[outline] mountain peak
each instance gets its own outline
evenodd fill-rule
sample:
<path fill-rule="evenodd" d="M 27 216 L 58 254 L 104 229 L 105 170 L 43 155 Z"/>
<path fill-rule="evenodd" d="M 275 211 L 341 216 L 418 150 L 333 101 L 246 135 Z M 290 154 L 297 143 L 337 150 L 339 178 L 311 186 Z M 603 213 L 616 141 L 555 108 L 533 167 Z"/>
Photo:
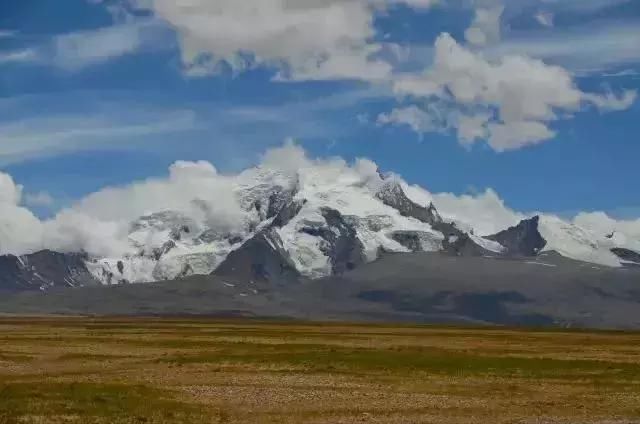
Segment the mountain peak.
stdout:
<path fill-rule="evenodd" d="M 545 247 L 548 242 L 544 239 L 539 230 L 540 216 L 535 216 L 531 218 L 522 220 L 519 224 L 502 231 L 496 234 L 486 237 L 487 239 L 495 241 L 499 243 L 506 248 L 508 254 L 514 256 L 537 256 Z"/>
<path fill-rule="evenodd" d="M 406 194 L 400 182 L 394 179 L 389 179 L 383 184 L 376 193 L 376 197 L 381 200 L 384 204 L 397 210 L 402 216 L 414 218 L 422 222 L 432 226 L 443 221 L 432 202 L 428 207 L 421 206 L 412 201 Z"/>

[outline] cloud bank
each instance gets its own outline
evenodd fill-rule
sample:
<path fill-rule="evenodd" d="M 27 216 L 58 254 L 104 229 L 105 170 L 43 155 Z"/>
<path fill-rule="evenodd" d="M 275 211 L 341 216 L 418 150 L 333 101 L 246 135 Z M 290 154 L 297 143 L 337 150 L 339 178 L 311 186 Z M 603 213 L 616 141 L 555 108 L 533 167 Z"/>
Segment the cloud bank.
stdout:
<path fill-rule="evenodd" d="M 403 103 L 393 110 L 379 115 L 377 123 L 381 125 L 406 125 L 419 134 L 433 132 L 454 133 L 462 145 L 468 146 L 485 140 L 494 151 L 503 152 L 541 143 L 554 138 L 553 121 L 569 117 L 589 106 L 606 112 L 628 109 L 636 99 L 635 91 L 601 94 L 584 92 L 578 88 L 573 75 L 566 69 L 523 54 L 505 53 L 487 57 L 476 48 L 490 48 L 502 41 L 503 15 L 522 13 L 532 2 L 508 3 L 498 0 L 485 0 L 464 3 L 474 7 L 474 18 L 464 34 L 467 45 L 463 45 L 445 32 L 435 40 L 433 63 L 421 72 L 401 73 L 382 54 L 385 47 L 375 25 L 378 15 L 400 4 L 417 9 L 427 9 L 437 3 L 430 0 L 306 0 L 302 1 L 266 0 L 255 2 L 192 0 L 133 0 L 134 8 L 150 11 L 175 29 L 180 39 L 183 63 L 190 75 L 213 75 L 226 66 L 236 73 L 259 66 L 266 66 L 277 70 L 276 80 L 317 80 L 352 79 L 391 85 Z M 549 3 L 532 17 L 545 27 L 553 26 L 553 12 L 589 13 L 605 7 L 588 0 L 589 6 L 574 4 L 568 8 Z M 397 50 L 410 47 L 387 43 L 386 47 Z"/>
<path fill-rule="evenodd" d="M 554 137 L 555 133 L 550 127 L 550 122 L 579 111 L 584 107 L 591 105 L 603 111 L 623 110 L 631 106 L 637 97 L 635 91 L 627 91 L 618 96 L 608 93 L 604 95 L 583 92 L 576 85 L 571 74 L 561 67 L 548 65 L 541 61 L 524 56 L 508 55 L 494 62 L 461 45 L 448 34 L 443 34 L 436 40 L 434 64 L 419 75 L 412 74 L 397 78 L 393 85 L 397 94 L 412 101 L 421 101 L 422 108 L 415 105 L 397 109 L 389 113 L 380 115 L 378 123 L 407 125 L 417 132 L 452 129 L 456 132 L 461 143 L 469 146 L 478 140 L 487 140 L 490 147 L 499 152 L 518 149 L 525 146 L 543 142 Z"/>
<path fill-rule="evenodd" d="M 263 176 L 266 169 L 276 176 L 293 174 L 300 168 L 312 170 L 308 175 L 344 183 L 366 185 L 377 179 L 377 164 L 362 158 L 351 165 L 340 159 L 310 159 L 300 146 L 289 143 L 266 152 L 258 168 L 248 170 L 240 174 L 222 175 L 208 162 L 176 162 L 169 168 L 167 176 L 137 182 L 121 187 L 109 187 L 87 196 L 49 219 L 40 220 L 25 204 L 34 200 L 25 199 L 23 187 L 18 184 L 7 173 L 0 173 L 0 254 L 23 254 L 45 249 L 67 252 L 85 252 L 96 257 L 117 257 L 136 253 L 128 239 L 131 224 L 142 216 L 168 211 L 177 212 L 198 226 L 222 233 L 245 234 L 257 218 L 239 202 L 236 191 L 258 174 Z M 512 225 L 533 213 L 518 212 L 508 207 L 495 191 L 489 190 L 474 196 L 445 193 L 432 193 L 420 187 L 402 182 L 409 196 L 423 205 L 433 201 L 443 216 L 480 235 L 492 234 Z M 601 212 L 578 214 L 572 222 L 602 235 L 614 233 L 618 237 L 628 237 L 621 244 L 640 243 L 640 220 L 618 221 Z"/>
<path fill-rule="evenodd" d="M 608 7 L 624 4 L 625 0 L 544 1 L 464 0 L 271 0 L 249 1 L 227 0 L 124 0 L 116 2 L 102 2 L 114 16 L 115 26 L 54 36 L 49 44 L 0 53 L 0 64 L 41 63 L 73 72 L 131 54 L 174 47 L 176 37 L 185 75 L 196 77 L 216 75 L 225 70 L 235 74 L 258 68 L 270 68 L 273 80 L 283 82 L 353 80 L 381 87 L 393 87 L 400 104 L 378 116 L 379 125 L 405 125 L 420 135 L 432 132 L 452 134 L 466 147 L 482 141 L 498 153 L 540 144 L 555 138 L 554 121 L 568 119 L 587 108 L 610 112 L 628 109 L 638 97 L 635 91 L 594 93 L 580 90 L 573 73 L 557 58 L 565 58 L 568 62 L 603 66 L 640 60 L 637 47 L 640 40 L 637 25 L 590 25 L 589 31 L 568 29 L 558 33 L 554 27 L 554 17 L 567 15 L 589 17 Z M 422 12 L 435 6 L 464 9 L 470 13 L 470 23 L 462 39 L 457 40 L 447 33 L 441 33 L 419 61 L 430 64 L 420 71 L 401 72 L 410 55 L 397 53 L 416 50 L 413 44 L 387 40 L 379 25 L 379 18 L 404 8 Z M 510 23 L 524 14 L 538 26 L 537 36 L 511 39 Z"/>

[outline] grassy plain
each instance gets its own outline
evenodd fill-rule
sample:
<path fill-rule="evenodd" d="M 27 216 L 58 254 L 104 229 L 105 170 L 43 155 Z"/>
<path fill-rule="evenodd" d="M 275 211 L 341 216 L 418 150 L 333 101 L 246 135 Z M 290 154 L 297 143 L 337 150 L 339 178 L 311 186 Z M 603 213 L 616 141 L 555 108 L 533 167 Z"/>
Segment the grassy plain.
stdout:
<path fill-rule="evenodd" d="M 29 423 L 281 423 L 533 423 L 640 423 L 640 334 L 636 333 L 434 327 L 170 319 L 15 318 L 0 318 L 0 424 Z"/>

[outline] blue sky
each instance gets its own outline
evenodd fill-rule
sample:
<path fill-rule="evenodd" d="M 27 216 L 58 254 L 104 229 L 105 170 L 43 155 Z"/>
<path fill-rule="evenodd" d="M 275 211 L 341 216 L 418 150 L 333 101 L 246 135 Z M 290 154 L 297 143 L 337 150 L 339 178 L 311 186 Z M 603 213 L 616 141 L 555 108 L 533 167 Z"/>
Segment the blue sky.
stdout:
<path fill-rule="evenodd" d="M 186 0 L 66 0 L 64 6 L 49 0 L 0 2 L 0 166 L 30 193 L 48 195 L 53 201 L 34 201 L 34 208 L 43 216 L 103 187 L 165 174 L 174 160 L 209 160 L 222 172 L 235 172 L 256 163 L 264 151 L 292 137 L 313 156 L 367 157 L 433 192 L 474 193 L 492 187 L 514 210 L 540 210 L 565 214 L 600 209 L 623 218 L 640 217 L 640 196 L 636 187 L 640 154 L 640 103 L 633 94 L 640 89 L 640 0 L 485 1 L 457 0 L 380 0 L 301 1 L 290 10 L 284 1 L 265 0 L 258 11 L 228 0 L 192 1 L 192 9 L 179 8 Z"/>

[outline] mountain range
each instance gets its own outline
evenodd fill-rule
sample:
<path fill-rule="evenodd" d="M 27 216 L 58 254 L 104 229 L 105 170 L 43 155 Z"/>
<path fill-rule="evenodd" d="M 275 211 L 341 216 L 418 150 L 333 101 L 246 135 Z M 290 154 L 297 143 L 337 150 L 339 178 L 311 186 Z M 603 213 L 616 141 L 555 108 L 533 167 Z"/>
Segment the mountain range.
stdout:
<path fill-rule="evenodd" d="M 485 303 L 479 315 L 460 313 L 458 318 L 496 323 L 527 322 L 538 323 L 583 322 L 560 314 L 531 313 L 514 320 L 500 307 L 502 301 L 515 304 L 529 297 L 522 295 L 522 284 L 534 285 L 560 291 L 579 284 L 595 285 L 603 291 L 620 282 L 640 285 L 640 241 L 618 231 L 606 235 L 545 214 L 533 215 L 495 234 L 477 234 L 472 223 L 442 215 L 428 193 L 392 174 L 384 174 L 365 165 L 338 172 L 326 167 L 285 171 L 263 166 L 250 169 L 237 176 L 233 192 L 243 211 L 239 225 L 221 225 L 212 219 L 211 204 L 193 199 L 190 205 L 200 212 L 198 216 L 175 210 L 154 211 L 129 223 L 126 252 L 118 256 L 96 256 L 83 252 L 58 252 L 47 250 L 19 256 L 7 255 L 0 257 L 0 291 L 8 293 L 0 304 L 0 312 L 20 312 L 19 304 L 29 312 L 58 312 L 109 313 L 101 307 L 83 306 L 82 311 L 51 307 L 52 299 L 71 298 L 78 293 L 95 293 L 96 301 L 105 293 L 100 287 L 120 286 L 120 290 L 143 291 L 153 298 L 153 288 L 190 284 L 210 286 L 206 281 L 220 281 L 255 287 L 256 292 L 305 298 L 323 287 L 338 294 L 338 283 L 349 285 L 372 283 L 376 288 L 350 294 L 340 301 L 333 299 L 333 306 L 346 303 L 335 311 L 349 311 L 347 299 L 356 299 L 359 303 L 395 305 L 389 318 L 404 319 L 416 314 L 418 321 L 434 314 L 404 305 L 411 296 L 411 289 L 398 293 L 401 280 L 422 281 L 413 292 L 427 304 L 435 306 L 433 296 L 444 296 L 440 301 L 456 304 L 458 285 Z M 214 302 L 218 309 L 186 307 L 182 312 L 209 313 L 231 309 L 220 303 L 224 296 Z M 287 308 L 280 309 L 270 306 L 264 315 L 305 315 Z M 379 276 L 370 272 L 386 263 L 386 280 L 381 288 Z M 144 313 L 133 307 L 127 309 L 124 302 L 114 313 Z M 325 313 L 303 301 L 311 315 L 322 317 Z M 616 326 L 625 326 L 625 321 L 601 319 Z M 358 316 L 336 312 L 336 317 L 353 318 Z M 150 308 L 146 312 L 159 314 L 166 310 Z M 435 290 L 427 300 L 423 290 Z M 143 288 L 140 284 L 164 282 Z M 486 274 L 482 282 L 473 276 Z M 170 308 L 170 313 L 180 313 L 180 309 Z M 37 296 L 20 292 L 42 292 Z"/>

